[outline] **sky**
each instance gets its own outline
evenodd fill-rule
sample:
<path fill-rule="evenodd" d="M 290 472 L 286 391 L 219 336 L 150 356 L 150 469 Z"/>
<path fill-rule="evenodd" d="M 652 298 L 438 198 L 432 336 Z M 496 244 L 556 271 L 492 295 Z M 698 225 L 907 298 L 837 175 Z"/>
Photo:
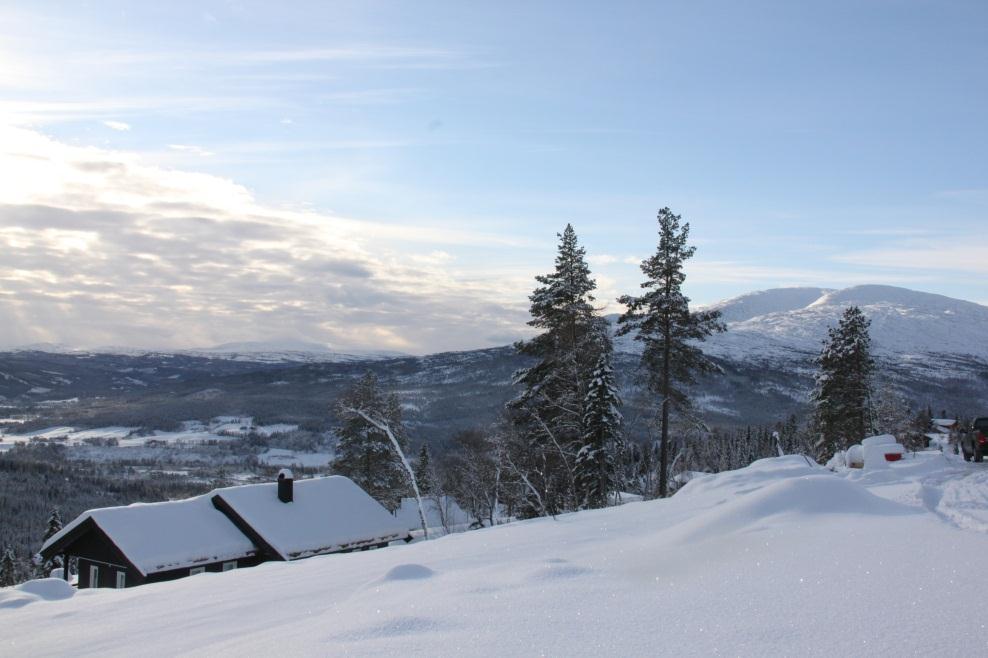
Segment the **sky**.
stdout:
<path fill-rule="evenodd" d="M 603 312 L 618 312 L 615 297 L 639 289 L 638 262 L 656 248 L 656 210 L 667 205 L 689 222 L 697 252 L 687 271 L 686 293 L 700 305 L 758 289 L 799 285 L 839 288 L 864 283 L 898 285 L 988 304 L 988 4 L 978 1 L 856 0 L 852 2 L 310 2 L 0 2 L 0 348 L 33 343 L 178 349 L 241 341 L 306 341 L 344 350 L 395 350 L 415 354 L 501 345 L 528 335 L 527 299 L 536 275 L 551 270 L 558 233 L 571 222 L 586 248 Z"/>

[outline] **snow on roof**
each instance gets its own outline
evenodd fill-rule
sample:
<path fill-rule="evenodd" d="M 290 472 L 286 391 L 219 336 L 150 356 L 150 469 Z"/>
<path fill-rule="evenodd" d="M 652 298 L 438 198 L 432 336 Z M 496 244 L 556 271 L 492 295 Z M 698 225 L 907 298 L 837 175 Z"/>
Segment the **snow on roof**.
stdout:
<path fill-rule="evenodd" d="M 951 427 L 957 424 L 957 419 L 935 418 L 930 420 L 933 424 L 939 427 Z"/>
<path fill-rule="evenodd" d="M 258 548 L 225 515 L 213 506 L 210 493 L 189 499 L 154 503 L 138 503 L 127 506 L 94 509 L 83 513 L 44 543 L 43 550 L 54 544 L 90 517 L 124 554 L 144 575 L 194 565 L 246 557 L 256 553 Z"/>
<path fill-rule="evenodd" d="M 407 530 L 375 500 L 351 480 L 340 475 L 294 481 L 294 502 L 282 503 L 277 497 L 277 482 L 217 489 L 212 495 L 218 496 L 248 525 L 285 560 L 289 560 L 342 550 L 352 547 L 386 542 L 407 536 Z"/>

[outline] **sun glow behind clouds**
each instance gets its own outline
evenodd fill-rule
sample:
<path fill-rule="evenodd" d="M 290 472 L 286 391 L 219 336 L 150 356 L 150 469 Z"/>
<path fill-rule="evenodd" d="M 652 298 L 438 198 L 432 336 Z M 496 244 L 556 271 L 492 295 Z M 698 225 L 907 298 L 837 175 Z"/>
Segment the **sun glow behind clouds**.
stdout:
<path fill-rule="evenodd" d="M 480 283 L 476 276 L 456 270 L 456 258 L 438 247 L 470 239 L 465 233 L 452 232 L 445 241 L 439 229 L 415 231 L 312 212 L 296 212 L 258 204 L 246 188 L 217 176 L 148 166 L 133 154 L 67 145 L 28 129 L 0 127 L 0 242 L 6 256 L 0 264 L 4 293 L 0 300 L 0 320 L 15 330 L 1 338 L 6 345 L 47 339 L 90 346 L 105 343 L 139 346 L 185 347 L 286 335 L 345 348 L 397 349 L 415 352 L 473 347 L 486 336 L 518 330 L 524 313 L 511 299 L 524 299 L 524 290 L 506 290 L 503 281 Z"/>

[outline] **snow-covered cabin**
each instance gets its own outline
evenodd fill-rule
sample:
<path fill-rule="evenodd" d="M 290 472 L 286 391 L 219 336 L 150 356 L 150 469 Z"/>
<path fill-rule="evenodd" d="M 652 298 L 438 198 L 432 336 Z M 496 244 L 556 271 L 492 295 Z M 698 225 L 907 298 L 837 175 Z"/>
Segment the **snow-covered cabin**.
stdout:
<path fill-rule="evenodd" d="M 324 554 L 382 547 L 395 540 L 408 538 L 409 533 L 387 510 L 347 477 L 333 476 L 294 481 L 290 472 L 283 468 L 277 482 L 221 488 L 191 499 L 88 510 L 51 537 L 40 550 L 45 560 L 58 556 L 78 558 L 79 587 L 125 587 L 179 578 L 200 573 L 225 571 L 255 565 L 268 560 L 292 560 Z"/>

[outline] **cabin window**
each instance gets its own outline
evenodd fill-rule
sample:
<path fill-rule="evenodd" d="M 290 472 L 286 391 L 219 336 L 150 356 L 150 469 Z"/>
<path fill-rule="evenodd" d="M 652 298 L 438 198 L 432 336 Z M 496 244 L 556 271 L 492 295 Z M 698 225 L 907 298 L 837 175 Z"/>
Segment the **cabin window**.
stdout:
<path fill-rule="evenodd" d="M 126 587 L 126 572 L 122 571 L 116 571 L 116 588 L 121 589 Z"/>
<path fill-rule="evenodd" d="M 222 571 L 226 572 L 227 571 L 233 570 L 237 568 L 237 561 L 227 561 L 222 564 Z"/>
<path fill-rule="evenodd" d="M 192 575 L 196 575 L 201 574 L 205 572 L 205 567 L 196 567 L 190 569 L 189 573 L 190 577 Z"/>
<path fill-rule="evenodd" d="M 89 587 L 99 587 L 99 566 L 91 565 L 89 569 Z"/>

